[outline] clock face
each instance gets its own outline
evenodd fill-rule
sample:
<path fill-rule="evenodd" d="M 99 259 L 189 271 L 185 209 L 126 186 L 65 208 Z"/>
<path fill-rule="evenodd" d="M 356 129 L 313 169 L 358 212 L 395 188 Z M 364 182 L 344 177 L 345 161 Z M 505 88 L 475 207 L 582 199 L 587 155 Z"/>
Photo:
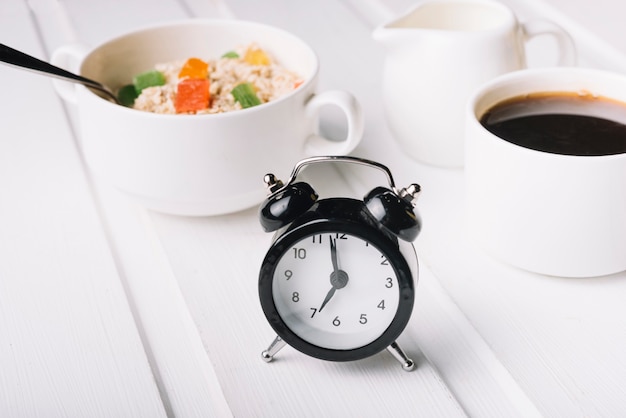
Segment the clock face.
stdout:
<path fill-rule="evenodd" d="M 399 310 L 403 285 L 400 281 L 392 258 L 373 243 L 355 234 L 330 231 L 307 235 L 286 246 L 276 264 L 272 276 L 271 292 L 276 311 L 288 329 L 305 342 L 321 348 L 335 350 L 353 350 L 367 345 L 378 339 L 391 325 Z"/>

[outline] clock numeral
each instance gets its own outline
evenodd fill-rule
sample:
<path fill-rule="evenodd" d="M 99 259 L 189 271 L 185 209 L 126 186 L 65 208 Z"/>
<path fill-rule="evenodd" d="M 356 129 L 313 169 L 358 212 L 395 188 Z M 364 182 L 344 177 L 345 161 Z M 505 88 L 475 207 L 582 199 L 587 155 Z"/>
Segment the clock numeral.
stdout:
<path fill-rule="evenodd" d="M 321 244 L 322 242 L 322 235 L 320 234 L 318 235 L 313 235 L 312 238 L 312 242 L 315 243 Z"/>
<path fill-rule="evenodd" d="M 332 323 L 334 326 L 338 327 L 341 323 L 337 315 L 333 320 Z"/>
<path fill-rule="evenodd" d="M 383 300 L 385 299 L 381 300 L 379 304 L 378 303 L 377 308 L 382 309 L 380 310 L 384 310 L 385 308 L 385 300 Z"/>
<path fill-rule="evenodd" d="M 300 298 L 299 297 L 299 293 L 297 292 L 293 292 L 291 300 L 296 303 L 299 302 Z"/>
<path fill-rule="evenodd" d="M 294 258 L 301 259 L 305 259 L 306 257 L 306 249 L 304 248 L 295 248 L 295 247 L 293 248 L 294 254 Z"/>
<path fill-rule="evenodd" d="M 336 239 L 345 240 L 347 240 L 348 239 L 345 233 L 336 233 Z"/>
<path fill-rule="evenodd" d="M 293 272 L 290 270 L 286 270 L 284 273 L 284 274 L 286 278 L 286 280 L 288 280 L 293 276 Z"/>
<path fill-rule="evenodd" d="M 380 264 L 383 265 L 389 265 L 387 258 L 385 258 L 385 256 L 381 254 L 381 256 L 382 260 Z"/>
<path fill-rule="evenodd" d="M 366 315 L 367 314 L 361 314 L 359 321 L 362 324 L 366 324 L 368 321 Z"/>
<path fill-rule="evenodd" d="M 310 318 L 313 318 L 317 312 L 319 310 L 316 308 L 310 308 L 313 312 Z"/>
<path fill-rule="evenodd" d="M 385 287 L 388 288 L 392 288 L 393 286 L 393 279 L 389 277 L 386 280 L 386 282 Z"/>

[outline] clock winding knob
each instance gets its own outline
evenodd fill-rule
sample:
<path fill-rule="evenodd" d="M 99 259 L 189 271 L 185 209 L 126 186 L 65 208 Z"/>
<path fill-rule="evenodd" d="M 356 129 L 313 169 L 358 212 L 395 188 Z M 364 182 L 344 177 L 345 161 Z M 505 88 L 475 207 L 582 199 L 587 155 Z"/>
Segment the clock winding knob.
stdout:
<path fill-rule="evenodd" d="M 278 179 L 277 179 L 275 175 L 271 173 L 269 173 L 265 175 L 263 180 L 266 185 L 268 189 L 270 194 L 273 193 L 279 189 L 284 185 L 282 181 Z"/>

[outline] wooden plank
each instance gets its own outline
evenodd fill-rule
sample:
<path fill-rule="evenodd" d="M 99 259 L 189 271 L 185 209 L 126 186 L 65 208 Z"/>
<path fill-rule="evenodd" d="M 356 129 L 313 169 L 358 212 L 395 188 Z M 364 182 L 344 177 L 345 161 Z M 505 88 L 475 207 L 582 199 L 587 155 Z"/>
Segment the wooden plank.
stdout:
<path fill-rule="evenodd" d="M 158 392 L 113 259 L 87 184 L 66 117 L 48 79 L 6 66 L 0 66 L 0 78 L 3 92 L 2 119 L 0 126 L 0 189 L 2 193 L 0 208 L 0 371 L 0 415 L 4 417 L 22 416 L 71 417 L 85 416 L 154 417 L 165 416 L 165 410 Z M 0 3 L 0 38 L 6 43 L 33 55 L 44 57 L 26 2 L 13 1 Z"/>
<path fill-rule="evenodd" d="M 173 417 L 225 417 L 233 415 L 223 394 L 217 374 L 205 349 L 197 327 L 188 309 L 161 243 L 161 239 L 155 232 L 150 212 L 132 202 L 108 185 L 93 179 L 94 191 L 98 197 L 102 215 L 105 220 L 119 268 L 124 278 L 126 291 L 130 299 L 151 363 L 156 381 Z"/>
<path fill-rule="evenodd" d="M 122 282 L 137 323 L 155 379 L 169 416 L 186 417 L 219 417 L 232 415 L 224 398 L 218 380 L 179 290 L 147 215 L 146 210 L 138 206 L 110 186 L 88 174 L 88 179 L 102 218 Z M 185 17 L 187 12 L 177 1 L 161 2 L 157 8 L 152 1 L 125 2 L 125 12 L 119 17 L 119 5 L 109 2 L 90 4 L 79 1 L 68 1 L 63 4 L 47 0 L 32 0 L 30 4 L 49 51 L 64 44 L 75 42 L 92 45 L 131 29 L 159 21 Z M 102 21 L 104 16 L 115 24 L 102 26 L 89 23 Z M 66 109 L 73 117 L 76 110 L 70 105 Z M 208 14 L 213 9 L 209 6 L 202 9 Z M 56 17 L 55 23 L 48 20 L 51 14 Z"/>
<path fill-rule="evenodd" d="M 138 0 L 132 1 L 100 1 L 64 0 L 63 4 L 71 24 L 79 38 L 77 40 L 82 44 L 93 47 L 113 37 L 132 30 L 161 21 L 177 20 L 188 18 L 188 14 L 184 7 L 185 3 L 173 0 L 145 1 Z"/>

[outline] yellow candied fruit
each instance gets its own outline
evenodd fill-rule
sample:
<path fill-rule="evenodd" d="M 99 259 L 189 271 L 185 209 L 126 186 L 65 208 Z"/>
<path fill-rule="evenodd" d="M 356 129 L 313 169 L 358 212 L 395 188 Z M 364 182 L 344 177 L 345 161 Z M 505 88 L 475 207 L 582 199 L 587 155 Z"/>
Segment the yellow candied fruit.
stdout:
<path fill-rule="evenodd" d="M 244 57 L 244 61 L 252 65 L 269 65 L 271 62 L 269 58 L 265 52 L 261 49 L 257 47 L 251 47 L 246 50 L 246 52 Z"/>
<path fill-rule="evenodd" d="M 179 79 L 185 78 L 198 79 L 204 79 L 208 77 L 208 63 L 200 59 L 196 58 L 189 58 L 185 63 L 182 68 L 178 75 Z"/>

